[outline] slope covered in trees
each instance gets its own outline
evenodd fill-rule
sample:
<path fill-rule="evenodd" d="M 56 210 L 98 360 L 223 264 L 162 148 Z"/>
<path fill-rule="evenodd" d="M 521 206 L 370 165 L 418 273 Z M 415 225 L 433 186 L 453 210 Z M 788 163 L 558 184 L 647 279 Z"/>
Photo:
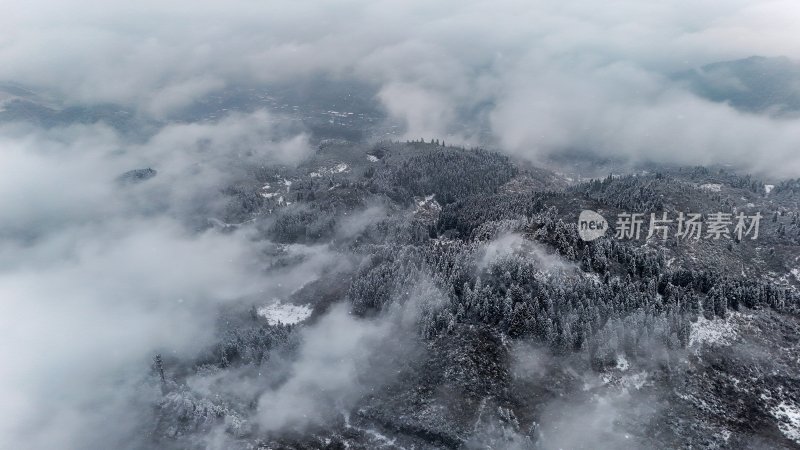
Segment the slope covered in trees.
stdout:
<path fill-rule="evenodd" d="M 541 189 L 541 184 L 525 181 L 538 174 L 497 153 L 418 142 L 382 142 L 368 148 L 327 146 L 298 169 L 264 168 L 254 171 L 254 177 L 224 191 L 230 200 L 226 223 L 254 227 L 256 242 L 275 242 L 266 274 L 311 263 L 326 268 L 281 301 L 312 306 L 312 318 L 297 324 L 271 324 L 258 313 L 259 299 L 225 311 L 216 325 L 218 341 L 192 360 L 159 359 L 152 379 L 164 392 L 156 404 L 153 439 L 176 448 L 202 448 L 214 432 L 232 448 L 287 448 L 413 446 L 420 448 L 517 445 L 521 448 L 547 448 L 556 431 L 547 410 L 560 398 L 581 404 L 586 389 L 618 399 L 617 387 L 629 388 L 636 367 L 635 396 L 677 405 L 639 418 L 617 411 L 627 422 L 620 427 L 634 435 L 634 447 L 694 445 L 709 439 L 704 430 L 726 430 L 742 443 L 756 438 L 777 446 L 787 444 L 772 421 L 750 429 L 748 419 L 722 420 L 719 411 L 706 410 L 698 418 L 688 397 L 702 388 L 686 377 L 697 370 L 721 383 L 749 368 L 731 363 L 739 356 L 733 351 L 709 368 L 704 355 L 717 347 L 699 347 L 705 328 L 739 329 L 742 337 L 757 327 L 776 326 L 766 318 L 783 317 L 788 324 L 797 321 L 800 279 L 790 276 L 798 261 L 798 208 L 793 182 L 783 182 L 769 193 L 752 177 L 701 168 L 604 178 L 563 188 Z M 759 211 L 764 215 L 759 240 L 689 241 L 672 238 L 629 240 L 613 238 L 614 217 L 623 212 Z M 314 398 L 333 398 L 316 412 L 326 411 L 325 420 L 287 422 L 294 426 L 269 427 L 293 411 L 281 394 L 309 375 L 303 363 L 310 353 L 333 352 L 319 356 L 334 368 L 346 361 L 343 384 Z M 606 236 L 588 243 L 579 238 L 576 221 L 582 208 L 603 212 L 612 227 Z M 319 332 L 332 342 L 356 332 L 367 336 L 339 359 L 339 347 L 318 351 Z M 347 311 L 345 327 L 326 331 L 342 308 Z M 799 336 L 788 330 L 774 345 L 782 348 Z M 531 354 L 539 355 L 534 370 L 518 371 Z M 654 431 L 659 420 L 674 424 L 671 434 Z M 764 404 L 751 413 L 755 421 L 775 407 Z M 700 421 L 694 429 L 681 428 L 686 419 Z M 759 372 L 760 387 L 776 383 Z M 713 397 L 719 408 L 731 408 L 724 398 Z M 321 254 L 334 255 L 321 264 L 314 258 Z M 777 370 L 791 372 L 793 361 Z"/>

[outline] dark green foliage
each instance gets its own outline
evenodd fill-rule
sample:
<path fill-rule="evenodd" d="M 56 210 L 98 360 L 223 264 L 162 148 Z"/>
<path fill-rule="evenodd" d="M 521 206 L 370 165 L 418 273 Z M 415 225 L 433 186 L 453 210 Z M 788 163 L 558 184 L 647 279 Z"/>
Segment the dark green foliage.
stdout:
<path fill-rule="evenodd" d="M 381 192 L 400 203 L 406 203 L 413 197 L 434 194 L 440 203 L 447 204 L 477 194 L 490 194 L 517 174 L 517 169 L 506 156 L 483 150 L 468 150 L 441 146 L 434 144 L 416 144 L 418 151 L 406 153 L 400 144 L 385 143 L 378 146 L 380 150 L 392 164 L 379 166 L 371 177 L 370 188 L 373 192 Z"/>

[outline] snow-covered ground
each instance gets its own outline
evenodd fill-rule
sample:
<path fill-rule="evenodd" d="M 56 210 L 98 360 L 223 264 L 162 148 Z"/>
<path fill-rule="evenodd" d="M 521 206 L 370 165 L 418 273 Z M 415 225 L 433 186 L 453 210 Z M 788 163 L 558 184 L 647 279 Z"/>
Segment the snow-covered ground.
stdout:
<path fill-rule="evenodd" d="M 628 361 L 624 355 L 618 355 L 617 358 L 617 369 L 621 371 L 626 371 L 630 366 Z"/>
<path fill-rule="evenodd" d="M 303 321 L 311 315 L 312 311 L 310 307 L 305 305 L 284 304 L 277 300 L 275 303 L 262 307 L 257 310 L 257 314 L 267 319 L 269 325 L 286 324 L 295 324 Z"/>
<path fill-rule="evenodd" d="M 800 408 L 796 405 L 785 402 L 781 402 L 778 406 L 774 407 L 771 411 L 772 415 L 779 421 L 778 426 L 784 435 L 796 442 L 800 444 Z"/>
<path fill-rule="evenodd" d="M 418 197 L 414 197 L 416 207 L 412 214 L 429 214 L 438 215 L 442 208 L 440 204 L 435 200 L 435 195 L 431 194 L 424 197 L 425 198 Z"/>
<path fill-rule="evenodd" d="M 330 110 L 326 111 L 328 115 L 332 116 L 345 118 L 353 115 L 356 113 L 350 112 L 342 112 L 333 110 Z"/>
<path fill-rule="evenodd" d="M 703 184 L 699 186 L 701 189 L 713 192 L 720 192 L 721 190 L 722 185 L 720 184 L 706 183 L 708 184 Z"/>
<path fill-rule="evenodd" d="M 368 154 L 367 157 L 368 161 L 372 162 L 376 162 L 379 161 L 379 158 L 373 155 Z"/>
<path fill-rule="evenodd" d="M 344 163 L 339 163 L 331 167 L 327 167 L 319 168 L 317 171 L 309 173 L 312 178 L 319 178 L 328 175 L 343 173 L 349 171 L 349 166 Z"/>
<path fill-rule="evenodd" d="M 701 315 L 695 323 L 691 324 L 689 343 L 689 347 L 704 344 L 729 345 L 737 334 L 736 327 L 732 321 L 732 317 L 727 320 L 722 319 L 708 320 Z M 733 316 L 735 313 L 729 311 L 729 315 Z"/>
<path fill-rule="evenodd" d="M 766 194 L 769 194 L 775 186 L 774 185 L 766 184 L 764 186 Z"/>
<path fill-rule="evenodd" d="M 416 203 L 418 203 L 418 206 L 423 206 L 429 203 L 434 200 L 435 195 L 433 194 L 432 194 L 425 197 L 424 200 L 420 200 Z"/>
<path fill-rule="evenodd" d="M 289 205 L 292 203 L 285 200 L 282 194 L 282 191 L 280 187 L 274 187 L 269 184 L 264 184 L 261 188 L 259 194 L 263 197 L 269 199 L 273 198 L 278 197 L 277 202 L 279 206 L 284 206 Z M 284 178 L 284 179 L 278 183 L 285 186 L 286 193 L 290 192 L 292 181 Z"/>

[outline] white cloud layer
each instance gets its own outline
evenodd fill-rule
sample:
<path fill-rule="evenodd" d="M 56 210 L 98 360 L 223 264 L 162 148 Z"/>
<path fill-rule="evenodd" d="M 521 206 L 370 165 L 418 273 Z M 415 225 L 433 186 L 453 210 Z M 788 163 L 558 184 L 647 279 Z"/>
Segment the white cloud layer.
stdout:
<path fill-rule="evenodd" d="M 4 313 L 0 315 L 0 350 L 4 361 L 0 368 L 0 448 L 130 448 L 134 443 L 124 441 L 142 423 L 137 416 L 147 411 L 146 399 L 136 397 L 134 386 L 146 376 L 150 358 L 161 349 L 188 357 L 210 343 L 219 306 L 250 296 L 270 297 L 298 287 L 312 279 L 330 259 L 322 248 L 289 248 L 288 252 L 307 255 L 303 263 L 280 274 L 280 281 L 264 275 L 263 247 L 268 243 L 255 241 L 246 228 L 227 235 L 213 231 L 198 232 L 186 226 L 185 218 L 200 204 L 213 213 L 220 189 L 237 177 L 248 163 L 295 163 L 309 152 L 305 135 L 284 135 L 280 130 L 280 121 L 263 111 L 247 115 L 233 114 L 215 123 L 168 125 L 144 142 L 130 142 L 103 125 L 42 129 L 18 124 L 0 127 L 0 165 L 7 176 L 0 177 L 0 289 Z M 122 185 L 115 180 L 123 171 L 155 166 L 158 176 L 141 184 Z"/>
<path fill-rule="evenodd" d="M 784 175 L 800 175 L 800 164 L 790 148 L 799 131 L 798 121 L 745 114 L 691 95 L 669 81 L 668 75 L 712 62 L 758 55 L 799 57 L 800 34 L 796 32 L 800 6 L 788 0 L 687 1 L 644 2 L 639 0 L 559 2 L 550 0 L 452 1 L 439 2 L 409 1 L 368 2 L 361 0 L 314 2 L 232 0 L 225 2 L 134 2 L 75 0 L 57 1 L 6 2 L 11 13 L 0 19 L 5 34 L 0 41 L 0 79 L 22 81 L 67 98 L 69 102 L 114 102 L 133 105 L 140 111 L 160 118 L 223 86 L 244 83 L 288 82 L 315 73 L 356 78 L 380 85 L 378 99 L 392 117 L 406 124 L 407 138 L 438 137 L 453 142 L 477 143 L 478 133 L 469 123 L 488 126 L 490 138 L 503 149 L 533 159 L 563 150 L 587 150 L 607 156 L 629 156 L 683 163 L 731 163 Z"/>

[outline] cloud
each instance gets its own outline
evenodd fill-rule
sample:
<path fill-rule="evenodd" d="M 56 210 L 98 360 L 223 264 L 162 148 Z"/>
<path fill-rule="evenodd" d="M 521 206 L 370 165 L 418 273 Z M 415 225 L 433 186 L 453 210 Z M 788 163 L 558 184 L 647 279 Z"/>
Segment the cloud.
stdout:
<path fill-rule="evenodd" d="M 375 100 L 383 104 L 392 120 L 405 128 L 399 137 L 437 137 L 470 145 L 482 141 L 534 160 L 567 150 L 582 150 L 613 156 L 682 163 L 732 163 L 763 172 L 773 170 L 780 176 L 798 174 L 798 160 L 790 151 L 791 137 L 797 134 L 798 121 L 746 114 L 692 95 L 670 81 L 670 74 L 712 62 L 756 55 L 797 57 L 798 38 L 794 25 L 800 17 L 800 7 L 786 0 L 691 3 L 685 0 L 652 3 L 630 0 L 599 4 L 583 0 L 566 5 L 548 0 L 450 1 L 433 5 L 423 1 L 373 3 L 360 0 L 305 4 L 281 0 L 216 2 L 105 2 L 74 0 L 56 3 L 42 0 L 28 2 L 0 21 L 7 33 L 0 43 L 0 79 L 25 81 L 71 103 L 115 102 L 133 106 L 142 114 L 164 118 L 227 85 L 285 83 L 319 73 L 338 78 L 353 78 L 381 86 Z M 756 150 L 763 156 L 754 163 L 749 156 Z"/>
<path fill-rule="evenodd" d="M 0 375 L 5 397 L 12 399 L 0 406 L 5 447 L 47 448 L 58 445 L 69 448 L 82 448 L 88 440 L 120 437 L 113 431 L 98 433 L 96 429 L 105 414 L 125 414 L 124 400 L 148 366 L 148 361 L 157 349 L 166 348 L 178 355 L 191 355 L 210 341 L 215 306 L 268 289 L 258 275 L 256 248 L 244 239 L 234 239 L 212 232 L 195 235 L 188 234 L 180 225 L 168 220 L 114 222 L 53 233 L 31 245 L 17 245 L 3 241 L 0 250 L 0 295 L 5 300 L 0 345 L 6 361 Z"/>
<path fill-rule="evenodd" d="M 264 393 L 259 400 L 258 421 L 263 430 L 274 431 L 289 428 L 304 428 L 310 425 L 320 425 L 347 410 L 367 391 L 369 383 L 363 378 L 371 375 L 367 365 L 381 343 L 389 336 L 388 322 L 357 320 L 349 315 L 347 305 L 338 304 L 318 324 L 304 331 L 298 358 L 292 365 L 291 376 L 287 382 L 275 390 Z"/>
<path fill-rule="evenodd" d="M 287 380 L 276 388 L 265 392 L 260 396 L 255 420 L 263 430 L 268 432 L 292 430 L 303 431 L 315 426 L 323 425 L 348 413 L 365 396 L 396 379 L 399 370 L 417 357 L 422 349 L 419 338 L 425 323 L 432 323 L 434 314 L 440 311 L 446 303 L 446 298 L 427 276 L 404 288 L 409 291 L 395 293 L 395 298 L 384 315 L 369 319 L 353 316 L 347 303 L 336 304 L 320 321 L 302 330 L 300 348 L 296 359 L 290 363 Z"/>
<path fill-rule="evenodd" d="M 358 211 L 347 216 L 340 220 L 337 225 L 337 237 L 346 239 L 356 237 L 365 231 L 369 227 L 378 223 L 389 215 L 385 206 L 380 204 L 376 204 L 367 207 L 366 209 Z"/>
<path fill-rule="evenodd" d="M 800 121 L 745 113 L 724 104 L 710 102 L 678 89 L 662 77 L 631 66 L 617 66 L 581 73 L 565 74 L 561 72 L 543 74 L 533 80 L 519 80 L 516 89 L 511 88 L 512 95 L 491 113 L 491 121 L 503 147 L 522 156 L 544 156 L 563 150 L 582 150 L 598 156 L 626 157 L 636 162 L 645 161 L 682 164 L 728 164 L 778 176 L 792 176 L 800 173 L 800 163 L 794 155 L 792 139 L 800 130 Z M 551 88 L 546 93 L 531 86 L 546 84 Z M 755 151 L 760 158 L 752 158 Z"/>
<path fill-rule="evenodd" d="M 159 124 L 132 139 L 101 123 L 45 128 L 23 123 L 0 124 L 0 293 L 5 309 L 0 321 L 0 348 L 5 358 L 0 377 L 5 401 L 0 408 L 0 448 L 119 447 L 132 428 L 96 433 L 97 427 L 135 422 L 122 406 L 131 401 L 131 373 L 138 373 L 158 346 L 189 354 L 206 342 L 215 307 L 245 296 L 291 292 L 335 260 L 329 247 L 290 247 L 304 262 L 277 277 L 263 276 L 263 255 L 246 228 L 228 235 L 186 228 L 187 218 L 208 218 L 225 206 L 219 189 L 244 177 L 253 165 L 297 164 L 311 152 L 308 134 L 294 122 L 268 111 L 230 113 L 212 122 L 188 123 L 176 120 L 182 110 L 228 86 L 287 83 L 319 74 L 378 85 L 376 100 L 409 138 L 446 138 L 448 142 L 485 142 L 532 161 L 575 148 L 602 155 L 683 163 L 729 163 L 778 176 L 800 175 L 800 160 L 794 148 L 800 129 L 799 119 L 750 114 L 698 97 L 672 81 L 671 74 L 710 62 L 757 55 L 798 57 L 800 7 L 790 0 L 670 1 L 557 2 L 552 0 L 388 1 L 343 0 L 304 3 L 287 0 L 175 1 L 9 0 L 0 15 L 0 81 L 27 83 L 50 104 L 59 106 L 117 103 Z M 360 374 L 362 342 L 383 337 L 386 325 L 356 321 L 337 309 L 309 333 L 292 381 L 262 398 L 262 425 L 268 429 L 317 419 L 301 416 L 320 405 L 308 397 L 282 417 L 272 417 L 266 404 L 285 404 L 306 389 L 342 405 L 351 402 L 360 388 L 348 385 L 342 374 Z M 122 187 L 113 180 L 126 170 L 148 167 L 159 174 L 148 182 Z M 381 210 L 372 208 L 339 230 L 345 237 L 357 232 Z M 513 238 L 496 252 L 514 252 Z M 326 360 L 325 351 L 345 358 L 340 362 Z M 337 336 L 340 327 L 352 328 L 352 335 Z M 342 373 L 329 373 L 327 363 Z"/>
<path fill-rule="evenodd" d="M 211 342 L 219 307 L 250 297 L 269 298 L 297 288 L 317 276 L 332 259 L 325 248 L 290 247 L 286 252 L 302 256 L 300 264 L 282 270 L 280 278 L 264 276 L 264 249 L 270 243 L 254 239 L 254 231 L 244 227 L 230 234 L 186 227 L 186 214 L 198 210 L 213 212 L 222 188 L 259 164 L 295 164 L 308 154 L 307 135 L 286 130 L 280 117 L 259 111 L 249 114 L 232 114 L 213 123 L 167 125 L 145 140 L 132 141 L 101 124 L 42 129 L 19 123 L 0 126 L 0 164 L 8 173 L 0 182 L 0 293 L 5 307 L 0 322 L 0 347 L 5 359 L 0 375 L 5 400 L 0 408 L 0 448 L 136 448 L 149 401 L 139 385 L 147 374 L 150 360 L 157 351 L 167 351 L 177 356 L 190 357 Z M 159 175 L 142 183 L 121 185 L 116 178 L 126 170 L 154 166 Z"/>
<path fill-rule="evenodd" d="M 515 257 L 534 262 L 544 273 L 561 273 L 574 271 L 576 266 L 558 255 L 550 252 L 539 243 L 526 239 L 522 235 L 515 233 L 507 233 L 483 245 L 477 263 L 477 267 L 482 270 L 487 268 L 505 259 Z"/>
<path fill-rule="evenodd" d="M 46 130 L 21 124 L 0 125 L 0 142 L 4 148 L 0 162 L 9 175 L 0 180 L 0 196 L 4 201 L 4 208 L 0 212 L 0 230 L 22 232 L 33 235 L 44 229 L 61 228 L 68 224 L 112 216 L 170 212 L 175 216 L 185 216 L 199 207 L 208 214 L 218 213 L 225 199 L 220 194 L 220 189 L 245 176 L 255 167 L 273 164 L 296 165 L 311 153 L 308 136 L 279 116 L 259 110 L 248 114 L 233 113 L 215 122 L 167 124 L 143 142 L 127 140 L 103 124 L 71 126 Z M 158 176 L 140 185 L 121 187 L 113 182 L 124 171 L 147 167 L 157 169 Z"/>

